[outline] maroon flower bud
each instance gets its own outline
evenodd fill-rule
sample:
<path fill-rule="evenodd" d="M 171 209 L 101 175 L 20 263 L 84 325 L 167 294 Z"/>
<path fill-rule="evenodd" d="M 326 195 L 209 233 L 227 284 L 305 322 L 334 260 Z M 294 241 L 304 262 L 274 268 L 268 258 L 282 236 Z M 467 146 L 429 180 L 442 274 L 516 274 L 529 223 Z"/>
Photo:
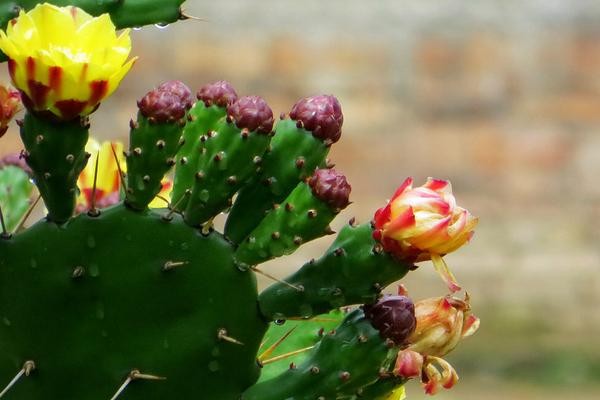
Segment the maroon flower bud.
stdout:
<path fill-rule="evenodd" d="M 247 96 L 239 99 L 235 102 L 227 107 L 227 115 L 235 121 L 237 127 L 241 129 L 247 128 L 250 131 L 256 131 L 259 133 L 270 133 L 272 130 L 274 122 L 273 113 L 271 109 L 268 105 L 265 100 L 258 96 Z"/>
<path fill-rule="evenodd" d="M 351 186 L 347 181 L 345 176 L 333 169 L 317 169 L 308 181 L 309 186 L 311 187 L 314 195 L 335 209 L 344 209 L 349 203 L 349 198 L 351 190 Z"/>
<path fill-rule="evenodd" d="M 184 105 L 186 109 L 191 108 L 194 102 L 194 99 L 191 90 L 182 82 L 178 80 L 173 80 L 162 83 L 157 89 L 166 92 L 172 93 L 179 97 Z"/>
<path fill-rule="evenodd" d="M 365 316 L 380 333 L 381 337 L 393 340 L 397 346 L 406 344 L 407 340 L 414 331 L 416 327 L 415 307 L 411 299 L 405 296 L 386 296 L 381 299 L 375 304 L 363 306 Z"/>
<path fill-rule="evenodd" d="M 183 83 L 176 81 L 172 81 L 164 83 L 157 88 L 147 93 L 138 103 L 139 110 L 145 117 L 156 123 L 164 123 L 177 121 L 183 118 L 186 112 L 192 105 L 191 97 L 191 93 Z"/>
<path fill-rule="evenodd" d="M 338 100 L 334 96 L 328 95 L 320 95 L 318 96 L 310 97 L 299 100 L 293 107 L 290 113 L 291 119 L 302 123 L 303 127 L 312 132 L 315 137 L 331 143 L 335 143 L 340 139 L 343 122 L 343 116 L 341 106 Z"/>
<path fill-rule="evenodd" d="M 233 103 L 239 98 L 233 86 L 228 82 L 223 80 L 202 86 L 197 93 L 197 98 L 202 101 L 207 105 L 216 105 L 220 107 L 226 107 Z"/>
<path fill-rule="evenodd" d="M 0 170 L 6 166 L 15 166 L 20 168 L 30 176 L 33 174 L 25 159 L 20 154 L 16 153 L 11 153 L 13 154 L 8 154 L 1 158 L 0 159 Z"/>

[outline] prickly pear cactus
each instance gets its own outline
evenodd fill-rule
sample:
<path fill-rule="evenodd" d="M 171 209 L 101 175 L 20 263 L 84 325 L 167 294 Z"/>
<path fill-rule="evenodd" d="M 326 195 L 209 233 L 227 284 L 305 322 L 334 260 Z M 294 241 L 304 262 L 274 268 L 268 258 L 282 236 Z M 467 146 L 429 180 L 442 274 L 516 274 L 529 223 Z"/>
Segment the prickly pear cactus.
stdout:
<path fill-rule="evenodd" d="M 114 27 L 170 22 L 183 16 L 178 1 L 89 1 L 55 1 L 62 7 L 19 0 L 1 8 L 0 20 L 7 30 L 0 32 L 0 48 L 7 57 L 10 75 L 27 110 L 19 125 L 24 148 L 18 162 L 0 167 L 0 215 L 3 221 L 0 248 L 0 379 L 6 380 L 0 398 L 33 400 L 50 399 L 212 399 L 217 400 L 402 399 L 405 381 L 418 377 L 429 394 L 456 383 L 456 372 L 441 358 L 477 329 L 478 321 L 471 313 L 468 296 L 462 301 L 450 295 L 414 304 L 403 288 L 397 296 L 382 296 L 382 291 L 422 262 L 431 259 L 452 292 L 461 289 L 441 257 L 468 242 L 477 220 L 456 204 L 448 182 L 431 179 L 416 189 L 408 178 L 389 203 L 376 212 L 373 222 L 346 224 L 325 254 L 259 293 L 255 277 L 262 262 L 292 253 L 306 242 L 334 233 L 328 224 L 348 205 L 351 187 L 343 174 L 329 167 L 326 157 L 332 145 L 340 139 L 343 122 L 342 107 L 333 95 L 302 98 L 275 124 L 272 110 L 261 96 L 239 96 L 227 81 L 204 85 L 195 95 L 180 81 L 163 82 L 140 99 L 138 115 L 130 121 L 130 142 L 121 155 L 117 143 L 91 151 L 89 115 L 115 90 L 136 59 L 127 60 L 131 46 L 127 30 L 117 36 Z M 33 181 L 47 209 L 47 217 L 29 225 Z M 0 91 L 0 121 L 4 127 L 17 110 Z M 215 230 L 212 220 L 221 213 L 228 213 L 224 233 Z M 150 208 L 158 198 L 166 202 L 164 208 Z M 173 170 L 173 184 L 164 179 Z"/>

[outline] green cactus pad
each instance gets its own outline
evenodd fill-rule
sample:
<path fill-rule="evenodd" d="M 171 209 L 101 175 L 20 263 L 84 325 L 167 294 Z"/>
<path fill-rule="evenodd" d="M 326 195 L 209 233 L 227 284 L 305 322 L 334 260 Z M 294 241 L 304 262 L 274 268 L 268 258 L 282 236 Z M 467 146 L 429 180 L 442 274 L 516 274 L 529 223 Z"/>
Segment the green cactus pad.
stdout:
<path fill-rule="evenodd" d="M 195 176 L 198 171 L 197 166 L 203 144 L 201 138 L 217 128 L 226 117 L 226 108 L 215 105 L 205 106 L 204 102 L 198 100 L 188 113 L 188 121 L 183 131 L 184 144 L 177 153 L 177 163 L 175 173 L 175 177 L 171 199 L 173 204 L 177 204 L 177 210 L 185 210 L 188 204 L 189 198 L 185 196 L 186 191 L 192 189 L 195 181 Z"/>
<path fill-rule="evenodd" d="M 313 136 L 311 132 L 296 126 L 296 122 L 291 120 L 281 120 L 276 127 L 276 133 L 271 141 L 270 150 L 266 152 L 262 159 L 260 174 L 239 192 L 237 199 L 232 208 L 225 229 L 225 234 L 228 238 L 236 243 L 241 243 L 260 222 L 275 203 L 281 203 L 300 181 L 311 175 L 316 167 L 322 163 L 329 151 L 329 147 L 321 140 Z M 250 209 L 254 211 L 251 213 L 246 211 Z"/>
<path fill-rule="evenodd" d="M 258 313 L 256 283 L 252 273 L 240 271 L 233 262 L 231 244 L 216 232 L 205 236 L 190 228 L 177 216 L 169 223 L 163 219 L 160 211 L 137 212 L 118 205 L 94 218 L 83 214 L 62 226 L 43 221 L 10 239 L 0 241 L 0 378 L 8 382 L 29 359 L 35 362 L 36 369 L 29 377 L 23 377 L 10 391 L 7 398 L 32 400 L 63 399 L 111 399 L 132 369 L 167 378 L 159 381 L 139 380 L 131 382 L 119 400 L 211 399 L 238 400 L 241 392 L 258 379 L 259 369 L 254 359 L 267 325 Z M 236 344 L 217 337 L 220 329 L 243 344 Z"/>
<path fill-rule="evenodd" d="M 278 357 L 316 345 L 322 338 L 326 334 L 336 329 L 347 313 L 341 310 L 335 310 L 327 314 L 323 314 L 311 319 L 302 320 L 278 321 L 270 324 L 263 343 L 261 347 L 261 353 L 266 351 L 276 344 L 273 352 L 264 359 L 267 360 Z M 298 365 L 304 361 L 308 356 L 310 352 L 301 352 L 274 362 L 267 362 L 263 365 L 261 376 L 259 382 L 267 381 L 286 371 L 291 363 Z"/>
<path fill-rule="evenodd" d="M 394 359 L 394 348 L 390 349 L 388 343 L 364 316 L 363 310 L 357 309 L 348 315 L 334 332 L 326 334 L 304 361 L 274 378 L 255 385 L 244 393 L 242 400 L 280 400 L 285 399 L 304 400 L 327 399 L 352 399 L 365 387 L 378 380 L 380 369 L 388 369 Z"/>
<path fill-rule="evenodd" d="M 38 188 L 48 210 L 48 218 L 57 223 L 64 223 L 73 215 L 76 203 L 77 192 L 77 182 L 79 175 L 85 166 L 89 155 L 84 151 L 88 138 L 88 126 L 86 121 L 79 118 L 67 122 L 52 121 L 31 113 L 27 112 L 21 126 L 21 137 L 27 153 L 26 158 L 28 164 L 32 170 Z"/>
<path fill-rule="evenodd" d="M 399 261 L 379 249 L 377 242 L 372 237 L 372 229 L 370 224 L 364 224 L 356 227 L 349 225 L 344 227 L 333 244 L 319 260 L 309 262 L 298 271 L 284 280 L 295 287 L 279 283 L 274 284 L 260 294 L 259 301 L 262 312 L 268 317 L 274 319 L 283 319 L 291 317 L 311 317 L 345 305 L 370 303 L 376 300 L 384 287 L 400 279 L 412 268 L 411 264 Z"/>
<path fill-rule="evenodd" d="M 176 163 L 175 157 L 183 142 L 181 138 L 183 127 L 180 122 L 154 123 L 139 112 L 136 123 L 131 123 L 130 142 L 130 147 L 127 153 L 127 194 L 126 203 L 133 208 L 139 210 L 144 210 L 160 191 L 162 187 L 162 180 L 164 176 Z"/>
<path fill-rule="evenodd" d="M 270 135 L 238 128 L 234 122 L 228 122 L 224 119 L 217 124 L 216 130 L 201 138 L 203 142 L 197 163 L 192 193 L 185 211 L 185 221 L 192 226 L 197 226 L 211 218 L 230 205 L 231 198 L 256 172 L 256 161 L 260 159 L 267 147 L 271 139 Z"/>
<path fill-rule="evenodd" d="M 326 228 L 336 215 L 336 211 L 323 201 L 314 196 L 312 190 L 308 184 L 301 182 L 280 205 L 271 211 L 240 245 L 236 252 L 235 256 L 239 261 L 249 265 L 253 265 L 294 252 L 300 245 L 327 234 Z"/>
<path fill-rule="evenodd" d="M 31 182 L 28 174 L 22 169 L 16 166 L 8 165 L 0 169 L 0 206 L 2 210 L 7 230 L 11 232 L 15 229 L 17 225 L 26 212 L 31 202 L 31 196 L 34 186 Z"/>

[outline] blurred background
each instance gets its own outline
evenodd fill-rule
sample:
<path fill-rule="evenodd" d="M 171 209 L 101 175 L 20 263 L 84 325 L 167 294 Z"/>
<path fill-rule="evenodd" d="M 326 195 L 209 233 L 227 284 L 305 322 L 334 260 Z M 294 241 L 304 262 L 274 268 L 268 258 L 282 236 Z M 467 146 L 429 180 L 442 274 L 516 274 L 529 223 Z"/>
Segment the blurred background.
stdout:
<path fill-rule="evenodd" d="M 202 1 L 187 0 L 186 11 L 207 21 L 186 21 L 163 29 L 148 27 L 133 32 L 134 53 L 141 57 L 118 91 L 91 117 L 95 137 L 127 141 L 128 119 L 136 114 L 135 100 L 161 81 L 180 78 L 194 89 L 219 78 L 231 81 L 241 95 L 258 94 L 266 98 L 276 113 L 287 112 L 299 97 L 324 93 L 338 95 L 346 117 L 343 139 L 333 147 L 331 157 L 353 185 L 353 204 L 336 221 L 338 227 L 353 216 L 366 222 L 407 176 L 414 176 L 418 185 L 428 176 L 451 179 L 458 202 L 481 219 L 472 243 L 446 258 L 459 280 L 472 296 L 474 309 L 483 322 L 479 334 L 465 341 L 449 358 L 462 376 L 458 387 L 439 395 L 438 399 L 600 399 L 600 183 L 600 2 L 581 0 L 403 0 Z M 428 262 L 403 281 L 415 299 L 444 294 L 445 288 Z M 332 241 L 327 237 L 304 247 L 299 253 L 271 263 L 265 269 L 282 278 L 309 258 L 319 256 Z M 2 154 L 22 148 L 14 125 L 0 144 Z M 409 399 L 425 399 L 417 382 L 408 385 Z M 3 67 L 0 78 L 8 80 Z"/>

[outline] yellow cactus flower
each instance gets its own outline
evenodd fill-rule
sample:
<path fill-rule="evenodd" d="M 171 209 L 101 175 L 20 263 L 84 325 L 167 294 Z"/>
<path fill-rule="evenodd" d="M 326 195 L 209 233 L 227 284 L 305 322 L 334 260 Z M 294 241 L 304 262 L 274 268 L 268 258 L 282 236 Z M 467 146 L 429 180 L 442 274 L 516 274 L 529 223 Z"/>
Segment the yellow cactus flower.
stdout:
<path fill-rule="evenodd" d="M 128 29 L 117 36 L 115 26 L 107 13 L 95 18 L 77 7 L 58 7 L 44 2 L 28 12 L 21 10 L 18 17 L 10 21 L 5 32 L 0 29 L 0 49 L 9 57 L 8 66 L 13 83 L 22 93 L 23 102 L 28 109 L 40 112 L 50 112 L 60 119 L 67 120 L 90 114 L 97 108 L 101 101 L 111 95 L 137 58 L 126 61 L 132 48 Z"/>
<path fill-rule="evenodd" d="M 119 142 L 105 142 L 101 143 L 91 138 L 86 145 L 86 151 L 92 155 L 78 179 L 78 185 L 80 192 L 77 204 L 77 211 L 81 212 L 92 209 L 93 207 L 102 208 L 118 203 L 120 199 L 120 179 L 116 160 L 115 159 L 111 147 L 112 146 L 119 158 L 119 162 L 121 166 L 125 165 L 124 157 L 122 156 L 123 148 L 123 144 Z M 98 161 L 98 172 L 96 178 L 96 189 L 94 195 L 94 182 L 96 163 Z M 91 204 L 93 196 L 96 204 Z"/>
<path fill-rule="evenodd" d="M 473 235 L 479 218 L 472 216 L 466 209 L 458 207 L 449 181 L 429 178 L 423 186 L 413 188 L 413 178 L 407 178 L 387 205 L 376 212 L 374 219 L 374 238 L 381 242 L 385 250 L 400 258 L 415 262 L 431 260 L 437 270 L 445 281 L 452 292 L 459 291 L 460 287 L 442 257 L 446 254 L 453 252 L 469 241 Z"/>
<path fill-rule="evenodd" d="M 86 150 L 91 156 L 85 168 L 81 173 L 78 179 L 78 185 L 80 192 L 77 203 L 77 212 L 80 213 L 94 208 L 101 209 L 120 202 L 121 177 L 120 179 L 118 167 L 120 165 L 123 173 L 126 173 L 126 163 L 123 154 L 124 145 L 120 142 L 109 142 L 107 141 L 100 143 L 94 139 L 90 139 L 86 146 Z M 163 208 L 168 206 L 168 202 L 160 198 L 166 199 L 169 198 L 172 187 L 172 182 L 168 179 L 164 179 L 162 183 L 162 188 L 160 194 L 148 205 L 152 208 Z M 96 176 L 96 187 L 94 195 L 94 178 Z M 97 176 L 96 174 L 96 161 L 98 161 L 98 169 Z M 115 160 L 114 154 L 117 155 L 119 163 Z"/>

